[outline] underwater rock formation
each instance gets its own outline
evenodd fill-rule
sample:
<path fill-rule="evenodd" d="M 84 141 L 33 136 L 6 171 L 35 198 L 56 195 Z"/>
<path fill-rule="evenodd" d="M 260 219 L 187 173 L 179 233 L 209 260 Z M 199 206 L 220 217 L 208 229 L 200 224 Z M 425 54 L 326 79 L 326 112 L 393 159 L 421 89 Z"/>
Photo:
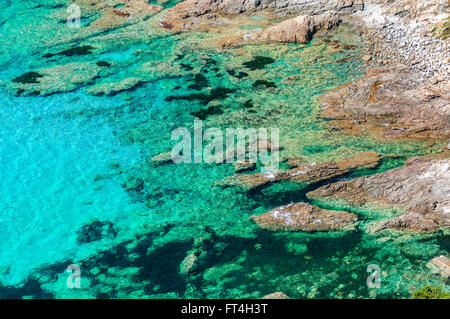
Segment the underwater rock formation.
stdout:
<path fill-rule="evenodd" d="M 126 78 L 118 82 L 113 82 L 101 83 L 97 85 L 91 87 L 88 91 L 88 93 L 93 95 L 100 96 L 104 95 L 107 96 L 113 96 L 118 94 L 122 92 L 132 91 L 143 85 L 144 82 L 139 78 Z"/>
<path fill-rule="evenodd" d="M 443 276 L 447 278 L 450 277 L 450 259 L 445 256 L 442 255 L 433 259 L 432 262 L 435 266 L 439 268 L 439 269 L 442 273 Z"/>
<path fill-rule="evenodd" d="M 328 231 L 349 229 L 350 224 L 356 223 L 357 217 L 355 214 L 342 211 L 338 211 L 322 209 L 318 207 L 304 202 L 292 204 L 275 208 L 269 212 L 259 216 L 254 215 L 249 218 L 251 220 L 261 227 L 273 231 Z"/>
<path fill-rule="evenodd" d="M 78 0 L 74 2 L 81 4 L 84 10 L 101 11 L 102 15 L 87 28 L 92 29 L 107 30 L 135 22 L 144 20 L 163 9 L 161 6 L 153 5 L 144 0 L 119 0 L 114 3 L 106 3 L 105 1 L 91 0 Z"/>
<path fill-rule="evenodd" d="M 99 75 L 102 68 L 95 63 L 91 62 L 72 63 L 61 65 L 57 65 L 53 67 L 37 70 L 37 72 L 29 72 L 12 80 L 12 82 L 6 83 L 6 88 L 18 95 L 41 95 L 43 96 L 58 93 L 71 91 L 93 82 Z"/>
<path fill-rule="evenodd" d="M 384 221 L 376 222 L 373 231 L 385 229 L 406 230 L 418 232 L 431 232 L 438 231 L 440 227 L 450 227 L 450 158 L 416 157 L 407 161 L 403 167 L 369 176 L 364 176 L 347 181 L 343 181 L 323 186 L 307 194 L 309 198 L 321 201 L 331 201 L 344 202 L 354 207 L 360 207 L 364 205 L 371 205 L 371 207 L 394 207 L 399 208 L 409 214 Z"/>
<path fill-rule="evenodd" d="M 155 167 L 169 164 L 174 162 L 173 161 L 172 152 L 164 152 L 166 153 L 161 153 L 151 157 L 150 162 Z"/>
<path fill-rule="evenodd" d="M 387 229 L 396 230 L 406 231 L 410 231 L 418 233 L 428 233 L 435 232 L 439 231 L 439 225 L 431 218 L 427 216 L 424 216 L 418 213 L 411 213 L 403 215 L 393 218 L 375 223 L 371 230 L 372 232 L 376 232 Z"/>
<path fill-rule="evenodd" d="M 106 221 L 95 220 L 87 224 L 83 225 L 77 233 L 78 234 L 77 238 L 77 242 L 82 243 L 90 243 L 101 239 L 104 237 L 113 238 L 117 236 L 117 232 L 112 222 Z"/>
<path fill-rule="evenodd" d="M 306 183 L 315 182 L 343 175 L 355 169 L 370 168 L 377 166 L 381 158 L 380 154 L 373 152 L 361 153 L 349 159 L 337 162 L 329 162 L 313 163 L 286 171 L 262 174 L 263 173 L 234 175 L 226 178 L 223 180 L 216 182 L 216 186 L 227 187 L 237 187 L 247 191 L 258 188 L 267 186 L 273 183 L 284 181 L 289 181 L 299 183 Z"/>
<path fill-rule="evenodd" d="M 276 293 L 272 293 L 261 298 L 262 299 L 290 299 L 285 293 L 281 292 L 274 292 Z"/>

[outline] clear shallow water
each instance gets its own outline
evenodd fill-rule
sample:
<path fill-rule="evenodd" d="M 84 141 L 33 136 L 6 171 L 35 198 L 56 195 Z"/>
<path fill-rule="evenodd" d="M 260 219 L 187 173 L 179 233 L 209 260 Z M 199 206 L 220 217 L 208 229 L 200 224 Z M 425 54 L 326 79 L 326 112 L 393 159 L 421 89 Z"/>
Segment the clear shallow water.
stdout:
<path fill-rule="evenodd" d="M 309 45 L 255 45 L 222 52 L 208 45 L 208 35 L 195 33 L 172 36 L 150 27 L 136 25 L 108 32 L 82 42 L 95 48 L 91 54 L 72 57 L 43 58 L 39 48 L 45 43 L 55 45 L 46 51 L 55 52 L 78 45 L 77 41 L 69 42 L 74 32 L 57 23 L 61 11 L 12 1 L 16 9 L 27 13 L 10 18 L 1 31 L 15 30 L 16 25 L 45 25 L 52 30 L 49 34 L 31 33 L 17 43 L 12 40 L 19 37 L 9 32 L 1 46 L 3 69 L 0 80 L 7 81 L 27 71 L 75 62 L 106 61 L 113 65 L 90 84 L 74 91 L 43 97 L 15 97 L 2 89 L 0 124 L 1 199 L 0 204 L 0 263 L 2 267 L 0 296 L 62 297 L 217 298 L 260 297 L 276 290 L 296 298 L 409 297 L 410 290 L 428 283 L 442 284 L 440 278 L 430 274 L 425 265 L 429 259 L 448 250 L 448 236 L 370 236 L 359 230 L 348 233 L 313 234 L 297 233 L 267 233 L 248 221 L 250 215 L 263 213 L 277 206 L 306 199 L 305 193 L 317 186 L 282 184 L 273 186 L 258 193 L 241 193 L 231 188 L 223 190 L 211 184 L 234 173 L 231 165 L 186 164 L 155 167 L 148 163 L 150 156 L 171 150 L 170 132 L 181 126 L 192 128 L 194 117 L 191 113 L 207 108 L 206 101 L 214 99 L 221 111 L 205 117 L 205 125 L 219 127 L 280 127 L 283 158 L 302 156 L 308 162 L 342 159 L 359 152 L 372 151 L 400 154 L 399 158 L 384 161 L 377 169 L 357 172 L 352 176 L 370 174 L 399 166 L 408 157 L 434 151 L 419 143 L 378 143 L 369 137 L 342 136 L 328 131 L 325 122 L 317 119 L 320 108 L 315 98 L 329 88 L 357 78 L 362 72 L 361 52 L 358 46 L 338 52 L 329 44 L 316 39 Z M 87 243 L 77 243 L 77 231 L 94 218 L 113 222 L 118 236 Z M 97 97 L 89 94 L 89 89 L 102 83 L 116 82 L 128 77 L 138 77 L 145 83 L 139 88 L 110 97 Z M 383 273 L 383 287 L 377 293 L 366 286 L 367 264 L 379 264 Z M 67 289 L 65 268 L 73 262 L 82 266 L 82 290 Z M 194 251 L 202 256 L 196 271 L 190 276 L 180 275 L 180 266 L 185 256 Z M 259 55 L 270 56 L 275 61 L 262 69 L 250 70 L 242 65 Z M 343 44 L 355 44 L 349 29 L 344 27 L 332 36 Z M 258 80 L 272 81 L 278 86 L 274 90 L 252 85 Z M 234 90 L 226 96 L 212 96 L 210 87 Z M 369 212 L 358 212 L 362 225 L 375 217 Z M 29 22 L 27 10 L 38 10 L 37 21 Z M 241 78 L 231 75 L 229 70 L 248 74 Z M 300 79 L 293 83 L 284 80 L 291 74 Z"/>

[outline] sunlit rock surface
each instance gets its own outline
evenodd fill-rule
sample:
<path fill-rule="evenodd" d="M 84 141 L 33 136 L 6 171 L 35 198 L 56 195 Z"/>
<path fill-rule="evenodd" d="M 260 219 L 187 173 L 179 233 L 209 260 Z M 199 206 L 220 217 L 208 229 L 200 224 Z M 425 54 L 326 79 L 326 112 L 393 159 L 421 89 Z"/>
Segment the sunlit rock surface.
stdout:
<path fill-rule="evenodd" d="M 354 214 L 342 211 L 325 210 L 307 203 L 296 203 L 278 207 L 265 214 L 258 216 L 251 216 L 250 219 L 262 228 L 274 231 L 323 231 L 342 230 L 349 226 L 349 224 L 353 223 L 357 220 L 357 216 Z"/>
<path fill-rule="evenodd" d="M 439 230 L 439 226 L 444 227 L 450 227 L 450 159 L 446 158 L 419 158 L 409 159 L 405 166 L 392 170 L 374 175 L 357 178 L 352 180 L 329 184 L 308 193 L 308 197 L 320 200 L 333 200 L 345 202 L 354 207 L 368 205 L 386 207 L 392 206 L 402 208 L 407 214 L 384 221 L 375 226 L 374 231 L 379 231 L 384 229 L 407 230 L 421 232 L 435 232 Z"/>

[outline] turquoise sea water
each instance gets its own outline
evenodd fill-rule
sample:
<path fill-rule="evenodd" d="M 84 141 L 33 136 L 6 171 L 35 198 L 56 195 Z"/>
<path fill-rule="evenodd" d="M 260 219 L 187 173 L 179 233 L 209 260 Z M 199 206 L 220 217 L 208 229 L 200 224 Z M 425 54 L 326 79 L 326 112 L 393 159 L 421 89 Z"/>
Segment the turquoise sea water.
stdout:
<path fill-rule="evenodd" d="M 200 113 L 207 127 L 279 127 L 282 160 L 301 156 L 307 162 L 338 160 L 359 152 L 374 151 L 384 154 L 397 153 L 399 158 L 385 160 L 375 169 L 356 172 L 344 178 L 374 173 L 402 165 L 406 158 L 434 151 L 418 142 L 378 143 L 369 136 L 352 137 L 329 131 L 325 122 L 317 118 L 321 108 L 316 98 L 327 89 L 360 77 L 363 69 L 361 44 L 353 38 L 351 26 L 343 26 L 328 36 L 341 44 L 341 48 L 320 38 L 307 45 L 253 45 L 222 51 L 207 43 L 216 36 L 198 32 L 174 35 L 156 26 L 158 17 L 103 32 L 85 31 L 100 13 L 84 10 L 81 30 L 68 29 L 64 22 L 66 2 L 62 1 L 11 1 L 2 5 L 0 28 L 2 36 L 0 44 L 0 195 L 0 297 L 113 298 L 258 298 L 275 291 L 282 291 L 294 298 L 409 297 L 411 290 L 429 283 L 443 285 L 443 280 L 427 271 L 426 262 L 448 250 L 448 235 L 418 236 L 405 235 L 377 236 L 363 233 L 363 226 L 374 218 L 372 213 L 358 212 L 362 227 L 347 233 L 272 233 L 261 230 L 247 219 L 250 215 L 261 214 L 281 205 L 306 199 L 305 193 L 320 185 L 277 184 L 258 192 L 244 193 L 232 188 L 222 189 L 212 184 L 234 173 L 232 165 L 188 164 L 155 166 L 149 161 L 152 156 L 170 151 L 173 145 L 170 136 L 175 127 L 191 127 Z M 11 86 L 11 80 L 31 70 L 50 78 L 47 89 L 63 83 L 60 93 L 25 97 Z M 78 76 L 83 79 L 99 60 L 109 63 L 90 80 L 66 90 L 69 81 L 54 76 L 56 66 L 87 63 Z M 101 233 L 98 238 L 80 241 L 79 235 L 84 226 L 95 225 L 95 221 L 111 222 L 115 231 Z M 127 78 L 138 78 L 141 84 L 101 96 L 92 95 L 93 89 L 106 88 Z M 382 272 L 382 286 L 378 291 L 366 288 L 367 267 L 378 263 Z M 68 289 L 66 267 L 73 263 L 81 266 L 82 289 Z M 196 268 L 188 275 L 180 271 L 184 259 L 192 252 L 198 257 Z M 44 56 L 89 45 L 89 52 L 78 55 Z M 249 63 L 259 56 L 273 58 L 266 66 L 252 69 Z M 257 80 L 273 82 L 275 88 L 255 84 Z M 290 74 L 299 77 L 294 83 L 286 80 Z"/>

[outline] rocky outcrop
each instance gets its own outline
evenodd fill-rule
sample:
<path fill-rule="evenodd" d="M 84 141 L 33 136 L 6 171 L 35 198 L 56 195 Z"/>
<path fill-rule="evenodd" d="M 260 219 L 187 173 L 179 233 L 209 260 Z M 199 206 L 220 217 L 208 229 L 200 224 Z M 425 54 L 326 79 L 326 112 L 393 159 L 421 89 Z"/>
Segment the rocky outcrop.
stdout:
<path fill-rule="evenodd" d="M 446 138 L 450 136 L 450 110 L 449 106 L 450 100 L 449 92 L 430 85 L 426 86 L 422 85 L 423 79 L 416 73 L 406 66 L 397 64 L 396 67 L 368 69 L 365 77 L 355 82 L 349 83 L 328 92 L 323 95 L 320 100 L 325 107 L 321 116 L 326 119 L 332 120 L 331 125 L 347 133 L 359 134 L 363 131 L 368 130 L 380 137 L 390 139 L 409 138 L 416 139 L 439 138 Z"/>
<path fill-rule="evenodd" d="M 237 187 L 245 191 L 248 191 L 261 188 L 280 181 L 289 181 L 299 183 L 306 183 L 315 182 L 343 175 L 353 170 L 363 168 L 371 168 L 378 165 L 381 157 L 378 153 L 370 152 L 366 153 L 361 153 L 349 159 L 337 162 L 329 162 L 313 163 L 292 169 L 287 171 L 283 171 L 275 173 L 264 173 L 234 175 L 217 182 L 216 185 L 223 187 Z"/>
<path fill-rule="evenodd" d="M 195 17 L 207 14 L 213 12 L 218 12 L 226 14 L 239 14 L 244 12 L 261 11 L 259 10 L 270 9 L 276 12 L 290 13 L 301 12 L 308 15 L 319 14 L 331 11 L 336 11 L 346 13 L 351 13 L 360 10 L 364 8 L 363 0 L 311 0 L 307 1 L 293 0 L 276 1 L 274 0 L 250 1 L 242 0 L 220 0 L 216 1 L 204 0 L 186 0 L 171 9 L 171 14 L 183 18 Z"/>
<path fill-rule="evenodd" d="M 102 69 L 103 68 L 95 63 L 89 62 L 83 62 L 79 63 L 71 63 L 62 65 L 58 65 L 48 68 L 38 70 L 26 73 L 13 79 L 9 82 L 5 82 L 6 88 L 12 93 L 18 95 L 41 95 L 43 96 L 58 93 L 72 91 L 80 87 L 92 83 L 99 75 Z"/>
<path fill-rule="evenodd" d="M 403 167 L 370 176 L 360 177 L 352 180 L 329 184 L 307 194 L 311 198 L 321 201 L 337 201 L 346 203 L 354 207 L 360 207 L 366 205 L 370 207 L 387 207 L 404 210 L 408 214 L 380 222 L 376 222 L 372 230 L 377 231 L 385 229 L 406 230 L 417 232 L 433 232 L 438 231 L 440 227 L 450 227 L 450 158 L 416 157 L 407 161 Z"/>
<path fill-rule="evenodd" d="M 257 164 L 253 162 L 249 161 L 245 161 L 243 162 L 239 162 L 233 163 L 233 168 L 234 166 L 235 173 L 241 173 L 254 170 L 256 168 Z"/>
<path fill-rule="evenodd" d="M 139 78 L 126 78 L 118 82 L 111 82 L 101 83 L 92 87 L 88 91 L 88 93 L 93 95 L 100 96 L 106 95 L 107 96 L 113 96 L 126 91 L 132 91 L 138 88 L 144 84 L 143 80 Z"/>
<path fill-rule="evenodd" d="M 264 29 L 264 30 L 252 32 L 244 35 L 243 40 L 246 42 L 259 42 L 257 43 L 270 42 L 297 43 L 305 43 L 309 42 L 314 34 L 321 29 L 329 30 L 337 26 L 339 22 L 339 17 L 335 14 L 328 13 L 326 14 L 311 16 L 301 15 L 294 18 L 286 20 L 274 26 Z"/>
<path fill-rule="evenodd" d="M 156 167 L 173 163 L 173 161 L 172 152 L 164 152 L 166 153 L 161 153 L 153 156 L 152 158 L 151 156 L 150 163 L 151 165 Z"/>
<path fill-rule="evenodd" d="M 443 276 L 447 278 L 450 277 L 450 259 L 445 256 L 442 255 L 433 259 L 432 258 L 432 263 L 440 270 Z"/>
<path fill-rule="evenodd" d="M 391 219 L 385 220 L 375 224 L 372 228 L 371 232 L 377 232 L 383 230 L 389 229 L 393 230 L 410 231 L 417 233 L 428 233 L 435 232 L 439 231 L 439 226 L 432 218 L 422 215 L 418 213 L 411 213 L 403 215 Z"/>
<path fill-rule="evenodd" d="M 357 218 L 355 214 L 342 211 L 325 210 L 310 204 L 302 202 L 279 207 L 259 216 L 254 215 L 249 218 L 262 228 L 273 231 L 327 231 L 348 229 L 348 226 L 356 222 Z"/>
<path fill-rule="evenodd" d="M 249 13 L 269 9 L 271 14 L 279 14 L 284 16 L 299 13 L 306 16 L 313 16 L 328 13 L 351 13 L 363 9 L 364 5 L 362 0 L 312 0 L 308 1 L 290 0 L 281 1 L 269 0 L 256 1 L 236 0 L 220 0 L 216 1 L 204 0 L 187 0 L 178 4 L 169 11 L 163 18 L 160 25 L 162 27 L 175 32 L 196 29 L 202 29 L 207 25 L 210 27 L 228 23 L 227 17 L 231 15 L 235 17 L 242 13 Z"/>

